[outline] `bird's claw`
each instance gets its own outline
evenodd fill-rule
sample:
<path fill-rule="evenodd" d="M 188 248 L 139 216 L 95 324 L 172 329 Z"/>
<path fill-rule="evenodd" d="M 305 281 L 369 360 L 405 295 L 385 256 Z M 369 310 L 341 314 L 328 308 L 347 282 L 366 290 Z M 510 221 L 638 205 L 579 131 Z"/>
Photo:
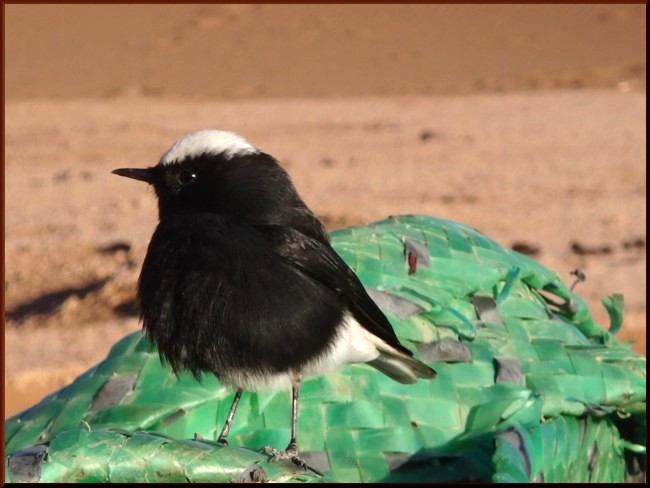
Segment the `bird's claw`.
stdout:
<path fill-rule="evenodd" d="M 299 457 L 298 456 L 294 456 L 290 458 L 293 463 L 304 471 L 307 471 L 308 467 L 305 461 Z"/>
<path fill-rule="evenodd" d="M 287 459 L 289 460 L 299 467 L 306 471 L 308 467 L 305 461 L 298 457 L 298 451 L 295 445 L 290 444 L 285 451 L 281 451 L 271 446 L 265 446 L 262 450 L 263 453 L 271 456 L 270 461 L 272 463 Z"/>

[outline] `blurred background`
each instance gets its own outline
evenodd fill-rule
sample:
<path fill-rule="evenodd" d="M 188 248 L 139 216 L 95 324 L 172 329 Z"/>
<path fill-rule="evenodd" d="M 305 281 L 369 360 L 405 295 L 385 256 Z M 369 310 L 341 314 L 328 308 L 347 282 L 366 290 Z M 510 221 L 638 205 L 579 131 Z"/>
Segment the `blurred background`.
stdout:
<path fill-rule="evenodd" d="M 6 95 L 10 98 L 44 98 L 112 97 L 131 92 L 148 96 L 233 99 L 268 97 L 339 97 L 378 95 L 435 94 L 569 88 L 614 88 L 623 82 L 628 89 L 643 89 L 645 84 L 645 5 L 513 5 L 505 6 L 483 5 L 237 5 L 6 5 Z"/>
<path fill-rule="evenodd" d="M 282 162 L 305 200 L 330 229 L 366 223 L 399 213 L 423 213 L 472 225 L 504 245 L 530 255 L 571 283 L 577 267 L 588 277 L 577 288 L 602 326 L 610 323 L 599 298 L 617 291 L 625 295 L 626 311 L 621 340 L 636 340 L 635 350 L 646 353 L 646 5 L 11 5 L 5 5 L 5 416 L 28 407 L 102 359 L 115 341 L 139 327 L 134 295 L 139 269 L 157 218 L 153 194 L 138 184 L 109 174 L 115 167 L 152 165 L 180 135 L 202 128 L 234 130 Z"/>

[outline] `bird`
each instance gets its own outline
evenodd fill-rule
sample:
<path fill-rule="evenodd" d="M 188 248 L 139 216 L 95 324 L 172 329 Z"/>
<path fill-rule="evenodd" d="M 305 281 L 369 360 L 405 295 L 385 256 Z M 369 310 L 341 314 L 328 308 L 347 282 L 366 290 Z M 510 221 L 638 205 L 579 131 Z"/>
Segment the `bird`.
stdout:
<path fill-rule="evenodd" d="M 144 168 L 118 168 L 111 173 L 148 183 L 156 193 L 158 208 L 158 223 L 147 248 L 137 285 L 137 297 L 144 333 L 177 375 L 186 370 L 197 378 L 206 373 L 215 375 L 222 384 L 235 390 L 235 396 L 217 442 L 225 444 L 243 391 L 291 389 L 291 431 L 289 443 L 283 452 L 267 445 L 273 460 L 286 458 L 304 466 L 298 452 L 297 421 L 300 383 L 304 378 L 326 374 L 349 364 L 365 363 L 403 385 L 436 377 L 436 371 L 418 359 L 398 339 L 388 319 L 371 298 L 355 273 L 332 248 L 325 227 L 300 197 L 290 177 L 277 159 L 257 148 L 237 133 L 219 130 L 200 130 L 181 137 L 164 153 L 156 165 Z"/>

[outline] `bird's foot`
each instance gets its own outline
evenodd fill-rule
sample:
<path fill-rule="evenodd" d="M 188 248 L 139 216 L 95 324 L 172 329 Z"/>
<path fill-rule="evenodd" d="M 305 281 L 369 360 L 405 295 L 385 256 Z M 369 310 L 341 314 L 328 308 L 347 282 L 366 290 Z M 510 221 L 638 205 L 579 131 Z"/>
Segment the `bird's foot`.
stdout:
<path fill-rule="evenodd" d="M 308 467 L 304 460 L 298 457 L 298 452 L 297 447 L 294 443 L 290 443 L 285 450 L 286 451 L 281 451 L 271 446 L 265 446 L 262 450 L 263 453 L 271 456 L 270 462 L 277 462 L 284 459 L 288 459 L 296 465 L 306 471 Z"/>
<path fill-rule="evenodd" d="M 204 442 L 205 440 L 203 436 L 199 433 L 195 432 L 194 435 L 194 440 L 197 441 Z M 226 438 L 219 437 L 216 442 L 221 445 L 226 446 L 228 446 L 228 442 L 227 442 Z"/>

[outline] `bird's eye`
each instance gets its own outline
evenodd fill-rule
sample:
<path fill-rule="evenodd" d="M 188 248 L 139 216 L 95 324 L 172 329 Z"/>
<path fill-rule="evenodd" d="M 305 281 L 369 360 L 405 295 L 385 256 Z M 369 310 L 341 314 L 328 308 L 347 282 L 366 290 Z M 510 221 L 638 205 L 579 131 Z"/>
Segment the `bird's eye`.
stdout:
<path fill-rule="evenodd" d="M 197 175 L 194 171 L 184 169 L 180 171 L 179 176 L 179 181 L 182 185 L 186 185 L 190 183 L 196 179 Z"/>

